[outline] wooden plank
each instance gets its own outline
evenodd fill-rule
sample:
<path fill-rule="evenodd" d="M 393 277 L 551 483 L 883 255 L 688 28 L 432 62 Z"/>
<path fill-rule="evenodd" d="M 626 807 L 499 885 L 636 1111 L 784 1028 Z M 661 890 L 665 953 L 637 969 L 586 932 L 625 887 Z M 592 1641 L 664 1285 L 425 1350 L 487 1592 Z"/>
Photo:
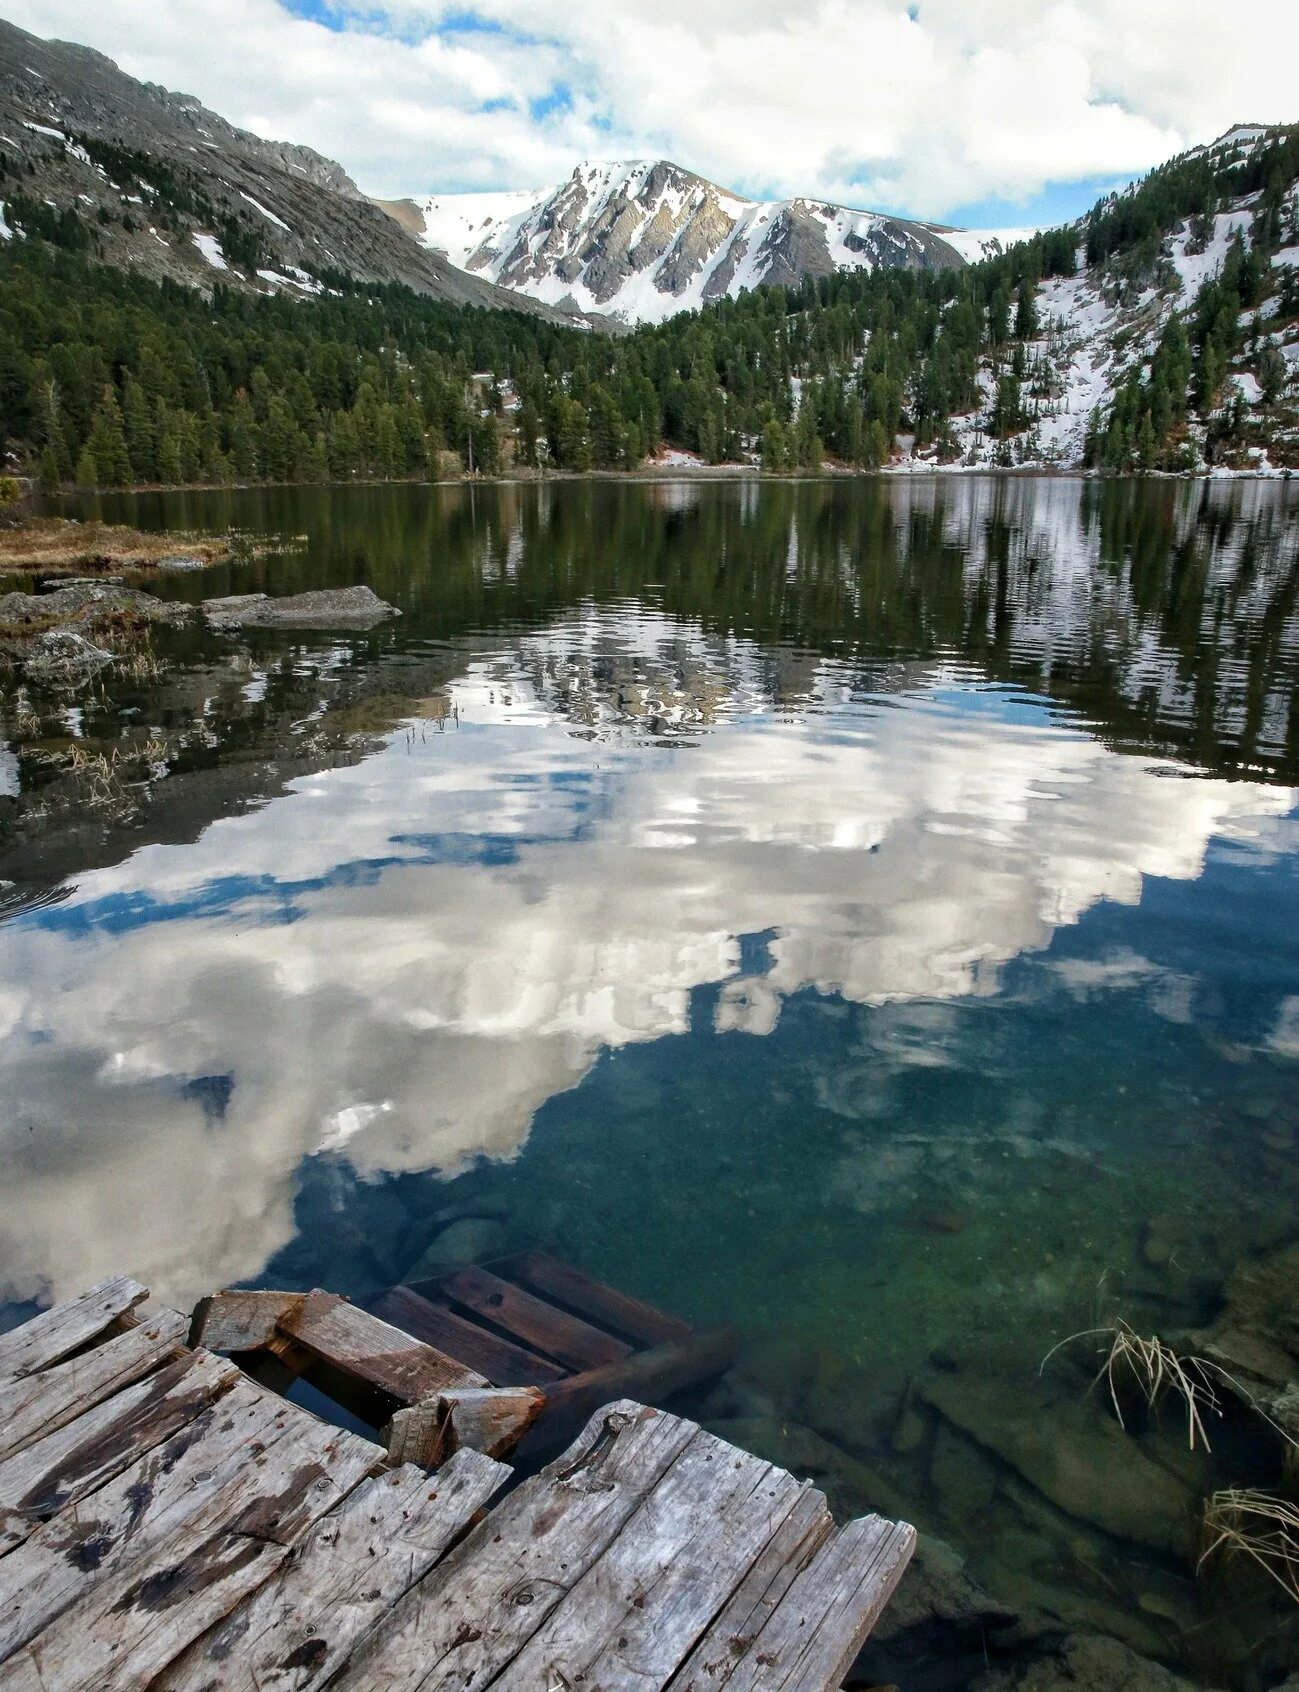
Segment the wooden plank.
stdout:
<path fill-rule="evenodd" d="M 194 1313 L 190 1342 L 221 1353 L 270 1348 L 277 1337 L 279 1321 L 301 1306 L 306 1296 L 302 1293 L 226 1290 L 200 1301 Z"/>
<path fill-rule="evenodd" d="M 541 1384 L 561 1378 L 565 1372 L 561 1365 L 516 1345 L 405 1286 L 396 1286 L 373 1303 L 373 1313 L 455 1358 L 499 1387 Z"/>
<path fill-rule="evenodd" d="M 493 1692 L 533 1692 L 540 1687 L 578 1685 L 586 1692 L 660 1692 L 808 1489 L 788 1473 L 697 1428 L 689 1446 L 581 1580 L 576 1583 L 493 1684 Z"/>
<path fill-rule="evenodd" d="M 332 1683 L 330 1692 L 447 1692 L 491 1684 L 607 1547 L 688 1446 L 696 1431 L 693 1425 L 629 1402 L 602 1408 L 563 1457 L 521 1485 L 421 1582 L 401 1599 L 354 1653 L 350 1663 Z"/>
<path fill-rule="evenodd" d="M 688 1323 L 662 1312 L 650 1304 L 596 1280 L 581 1271 L 543 1252 L 530 1250 L 493 1266 L 497 1273 L 557 1299 L 575 1311 L 647 1347 L 687 1338 L 692 1331 Z"/>
<path fill-rule="evenodd" d="M 80 1355 L 35 1374 L 0 1384 L 0 1460 L 19 1451 L 32 1441 L 61 1427 L 157 1368 L 182 1346 L 189 1322 L 176 1312 L 161 1310 L 146 1321 Z"/>
<path fill-rule="evenodd" d="M 669 1692 L 708 1692 L 725 1685 L 737 1660 L 745 1653 L 799 1573 L 835 1529 L 824 1496 L 810 1487 L 805 1492 L 669 1683 Z"/>
<path fill-rule="evenodd" d="M 821 1692 L 839 1686 L 896 1587 L 914 1550 L 916 1533 L 910 1525 L 871 1516 L 852 1521 L 822 1545 L 794 1581 L 725 1679 L 700 1682 L 705 1686 L 725 1685 L 726 1692 Z"/>
<path fill-rule="evenodd" d="M 106 1280 L 83 1295 L 45 1310 L 17 1328 L 0 1336 L 0 1379 L 18 1379 L 49 1367 L 89 1343 L 148 1297 L 148 1289 L 125 1275 Z"/>
<path fill-rule="evenodd" d="M 281 1437 L 262 1449 L 243 1441 L 235 1448 L 238 1461 L 205 1496 L 203 1485 L 191 1486 L 189 1507 L 171 1511 L 165 1530 L 121 1560 L 88 1589 L 83 1589 L 0 1672 L 0 1687 L 9 1692 L 32 1684 L 45 1692 L 142 1692 L 176 1657 L 273 1574 L 311 1525 L 339 1504 L 382 1460 L 382 1451 L 368 1441 L 330 1426 L 280 1401 L 287 1415 Z M 204 1500 L 199 1509 L 191 1507 L 195 1493 Z"/>
<path fill-rule="evenodd" d="M 314 1291 L 279 1321 L 279 1329 L 327 1363 L 378 1388 L 405 1403 L 414 1403 L 447 1389 L 490 1386 L 490 1382 L 463 1364 L 333 1294 Z"/>
<path fill-rule="evenodd" d="M 0 1560 L 0 1663 L 9 1657 L 91 1587 L 177 1530 L 182 1523 L 222 1499 L 229 1483 L 255 1481 L 269 1464 L 278 1463 L 277 1448 L 286 1437 L 297 1438 L 304 1422 L 322 1426 L 311 1416 L 240 1377 L 220 1399 L 97 1491 L 40 1526 L 17 1550 Z"/>
<path fill-rule="evenodd" d="M 42 1523 L 96 1490 L 191 1421 L 242 1378 L 235 1366 L 206 1352 L 185 1352 L 175 1361 L 0 1463 L 0 1553 L 8 1553 Z"/>
<path fill-rule="evenodd" d="M 368 1481 L 316 1526 L 277 1574 L 152 1683 L 157 1692 L 306 1692 L 322 1686 L 348 1658 L 355 1644 L 407 1590 L 426 1574 L 512 1471 L 477 1452 L 461 1451 L 433 1477 L 407 1465 Z"/>
<path fill-rule="evenodd" d="M 584 1370 L 616 1362 L 630 1355 L 632 1347 L 485 1270 L 470 1265 L 446 1277 L 441 1284 L 444 1295 L 500 1327 L 518 1339 L 571 1368 Z"/>
<path fill-rule="evenodd" d="M 521 1454 L 538 1450 L 564 1436 L 602 1404 L 623 1396 L 660 1404 L 674 1393 L 722 1372 L 735 1357 L 737 1342 L 733 1331 L 717 1329 L 694 1333 L 687 1339 L 631 1355 L 619 1363 L 577 1374 L 545 1388 L 546 1404 L 542 1416 L 521 1445 Z"/>

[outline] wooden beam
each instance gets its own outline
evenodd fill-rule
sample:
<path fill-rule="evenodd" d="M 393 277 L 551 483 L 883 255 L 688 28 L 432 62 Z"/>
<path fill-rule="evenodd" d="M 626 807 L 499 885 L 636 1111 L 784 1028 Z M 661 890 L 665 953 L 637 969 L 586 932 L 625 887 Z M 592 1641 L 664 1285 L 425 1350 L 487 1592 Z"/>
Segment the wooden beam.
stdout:
<path fill-rule="evenodd" d="M 489 1386 L 487 1379 L 444 1353 L 334 1295 L 315 1290 L 278 1320 L 278 1330 L 330 1365 L 385 1392 L 404 1404 L 416 1403 L 447 1389 Z"/>
<path fill-rule="evenodd" d="M 469 1266 L 446 1277 L 441 1284 L 444 1295 L 478 1314 L 520 1340 L 570 1368 L 588 1369 L 616 1362 L 630 1355 L 632 1347 L 485 1270 Z"/>
<path fill-rule="evenodd" d="M 716 1329 L 693 1333 L 686 1341 L 674 1342 L 629 1356 L 622 1362 L 577 1374 L 544 1389 L 547 1399 L 543 1414 L 522 1445 L 522 1452 L 535 1452 L 565 1436 L 600 1405 L 621 1397 L 632 1397 L 650 1403 L 662 1403 L 676 1392 L 722 1372 L 733 1361 L 738 1343 L 732 1330 Z"/>
<path fill-rule="evenodd" d="M 643 1345 L 653 1346 L 687 1338 L 692 1331 L 688 1323 L 667 1314 L 641 1300 L 598 1281 L 542 1251 L 528 1251 L 493 1266 L 498 1272 L 558 1300 L 573 1310 Z"/>
<path fill-rule="evenodd" d="M 563 1377 L 564 1367 L 495 1334 L 407 1286 L 396 1286 L 373 1303 L 372 1310 L 377 1315 L 465 1364 L 499 1387 L 540 1384 Z M 436 1283 L 425 1283 L 432 1289 Z"/>
<path fill-rule="evenodd" d="M 117 1276 L 105 1281 L 81 1296 L 49 1308 L 15 1329 L 0 1336 L 0 1380 L 18 1379 L 55 1365 L 96 1338 L 150 1296 L 147 1288 L 127 1276 Z"/>
<path fill-rule="evenodd" d="M 190 1337 L 190 1345 L 201 1344 L 214 1351 L 227 1353 L 275 1348 L 280 1320 L 302 1306 L 306 1294 L 269 1291 L 235 1291 L 220 1291 L 200 1301 L 194 1311 Z"/>

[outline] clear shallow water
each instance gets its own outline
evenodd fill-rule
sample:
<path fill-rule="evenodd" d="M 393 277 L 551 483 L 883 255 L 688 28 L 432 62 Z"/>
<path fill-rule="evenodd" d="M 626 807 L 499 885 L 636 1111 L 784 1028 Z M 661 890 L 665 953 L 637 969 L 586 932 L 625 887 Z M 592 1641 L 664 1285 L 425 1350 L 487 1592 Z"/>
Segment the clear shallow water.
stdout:
<path fill-rule="evenodd" d="M 1116 1313 L 1165 1333 L 1208 1322 L 1238 1261 L 1299 1237 L 1294 1145 L 1299 1123 L 1298 498 L 1283 488 L 955 480 L 931 483 L 359 490 L 118 500 L 107 515 L 305 535 L 292 557 L 163 583 L 166 596 L 368 582 L 404 615 L 368 636 L 159 634 L 160 676 L 76 700 L 4 693 L 0 875 L 14 883 L 0 928 L 0 1297 L 58 1297 L 125 1266 L 175 1304 L 232 1281 L 329 1286 L 361 1298 L 403 1276 L 452 1215 L 490 1216 L 509 1245 L 536 1242 L 700 1322 L 733 1322 L 747 1341 L 742 1375 L 698 1407 L 748 1443 L 824 1477 L 842 1507 L 901 1508 L 956 1546 L 999 1597 L 1238 1684 L 1293 1648 L 1261 1609 L 1224 1623 L 1161 1526 L 1132 1543 L 1109 1505 L 1077 1513 L 1028 1483 L 1004 1428 L 1025 1414 L 1082 1449 L 1104 1418 L 1081 1365 L 1038 1370 L 1058 1339 Z M 93 807 L 57 759 L 69 737 L 100 750 L 150 737 L 155 773 L 117 803 Z M 1146 1438 L 1152 1463 L 1184 1472 L 1175 1429 Z"/>

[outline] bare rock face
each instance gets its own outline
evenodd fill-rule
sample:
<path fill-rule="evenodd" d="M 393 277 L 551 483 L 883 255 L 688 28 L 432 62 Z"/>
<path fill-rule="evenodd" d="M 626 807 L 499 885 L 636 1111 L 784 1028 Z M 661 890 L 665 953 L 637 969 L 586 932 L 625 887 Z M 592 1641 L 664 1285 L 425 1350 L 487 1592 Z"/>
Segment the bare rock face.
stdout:
<path fill-rule="evenodd" d="M 363 194 L 339 164 L 303 146 L 264 140 L 233 126 L 190 96 L 130 78 L 103 54 L 71 43 L 42 40 L 0 19 L 0 132 L 25 175 L 24 192 L 92 222 L 108 262 L 206 289 L 215 283 L 308 296 L 321 290 L 315 273 L 341 271 L 364 281 L 396 282 L 451 302 L 555 313 L 501 292 L 446 262 Z M 255 262 L 221 252 L 218 226 L 231 219 Z M 135 170 L 146 153 L 154 168 Z"/>
<path fill-rule="evenodd" d="M 419 201 L 425 243 L 470 271 L 512 289 L 632 321 L 654 320 L 766 282 L 797 286 L 804 277 L 828 275 L 841 267 L 903 266 L 910 268 L 959 267 L 964 261 L 936 227 L 808 200 L 751 202 L 664 159 L 579 165 L 567 181 L 536 196 L 447 196 Z M 408 218 L 411 202 L 402 202 L 401 215 Z"/>

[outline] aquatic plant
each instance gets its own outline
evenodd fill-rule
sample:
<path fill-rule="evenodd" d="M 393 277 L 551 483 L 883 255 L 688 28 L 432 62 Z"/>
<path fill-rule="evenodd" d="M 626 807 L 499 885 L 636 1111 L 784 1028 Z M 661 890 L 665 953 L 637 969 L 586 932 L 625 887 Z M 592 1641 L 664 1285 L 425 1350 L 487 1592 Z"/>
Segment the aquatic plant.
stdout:
<path fill-rule="evenodd" d="M 1119 1425 L 1127 1429 L 1119 1392 L 1132 1387 L 1150 1412 L 1156 1412 L 1160 1400 L 1170 1391 L 1183 1402 L 1187 1413 L 1189 1448 L 1195 1450 L 1197 1436 L 1206 1451 L 1212 1449 L 1204 1423 L 1204 1414 L 1222 1415 L 1222 1406 L 1209 1376 L 1225 1379 L 1225 1372 L 1202 1358 L 1183 1359 L 1157 1336 L 1141 1336 L 1120 1316 L 1111 1326 L 1081 1331 L 1060 1341 L 1042 1360 L 1042 1370 L 1056 1352 L 1077 1341 L 1090 1338 L 1109 1340 L 1108 1349 L 1089 1391 L 1105 1380 Z"/>
<path fill-rule="evenodd" d="M 1230 1488 L 1214 1492 L 1204 1505 L 1204 1546 L 1197 1564 L 1198 1572 L 1216 1555 L 1245 1557 L 1259 1566 L 1293 1600 L 1299 1604 L 1299 1505 L 1261 1490 Z"/>

